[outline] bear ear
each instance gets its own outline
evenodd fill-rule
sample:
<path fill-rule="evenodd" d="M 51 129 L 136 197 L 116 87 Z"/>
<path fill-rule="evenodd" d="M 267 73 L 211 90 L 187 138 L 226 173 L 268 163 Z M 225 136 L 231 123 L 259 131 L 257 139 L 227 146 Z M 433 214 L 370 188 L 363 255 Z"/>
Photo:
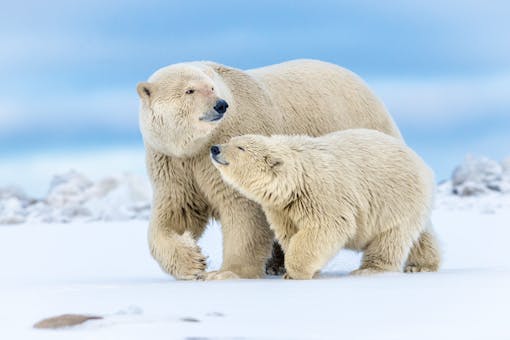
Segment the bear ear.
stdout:
<path fill-rule="evenodd" d="M 267 155 L 264 157 L 264 161 L 268 164 L 271 169 L 275 169 L 282 165 L 283 163 L 284 162 L 280 159 L 272 155 Z"/>
<path fill-rule="evenodd" d="M 153 94 L 153 85 L 147 82 L 142 82 L 137 85 L 137 91 L 140 98 L 148 101 Z"/>

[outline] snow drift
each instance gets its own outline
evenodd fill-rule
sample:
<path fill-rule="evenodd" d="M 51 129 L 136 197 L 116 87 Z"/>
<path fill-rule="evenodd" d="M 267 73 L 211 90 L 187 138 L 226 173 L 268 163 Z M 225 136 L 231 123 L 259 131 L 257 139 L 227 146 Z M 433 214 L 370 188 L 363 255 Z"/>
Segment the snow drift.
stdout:
<path fill-rule="evenodd" d="M 510 157 L 500 162 L 495 161 L 484 157 L 477 157 L 468 155 L 461 165 L 457 166 L 454 170 L 451 179 L 438 185 L 436 200 L 436 208 L 450 210 L 470 210 L 485 213 L 493 213 L 505 209 L 510 209 Z"/>
<path fill-rule="evenodd" d="M 29 197 L 18 188 L 8 188 L 0 189 L 0 224 L 13 224 L 27 222 L 65 223 L 77 220 L 86 221 L 118 221 L 136 219 L 148 219 L 150 208 L 150 187 L 145 179 L 131 174 L 126 174 L 115 177 L 108 177 L 94 182 L 74 170 L 64 174 L 54 176 L 51 182 L 46 197 L 41 199 Z"/>

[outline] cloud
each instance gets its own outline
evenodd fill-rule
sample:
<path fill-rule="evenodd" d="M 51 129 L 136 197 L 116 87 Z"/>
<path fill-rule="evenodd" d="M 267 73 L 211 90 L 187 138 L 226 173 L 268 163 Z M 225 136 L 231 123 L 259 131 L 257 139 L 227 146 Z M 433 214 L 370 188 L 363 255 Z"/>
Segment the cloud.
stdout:
<path fill-rule="evenodd" d="M 311 3 L 306 1 L 278 2 L 265 1 L 240 3 L 233 1 L 198 2 L 119 2 L 51 1 L 43 5 L 36 1 L 24 1 L 22 5 L 12 2 L 5 4 L 0 23 L 0 42 L 3 52 L 0 56 L 0 66 L 5 72 L 19 64 L 21 69 L 36 64 L 54 69 L 54 65 L 67 63 L 82 67 L 88 62 L 96 62 L 125 67 L 145 63 L 148 67 L 190 59 L 214 59 L 241 67 L 255 66 L 270 60 L 306 56 L 327 59 L 353 68 L 359 72 L 396 74 L 477 72 L 510 65 L 510 47 L 506 42 L 510 27 L 505 15 L 510 6 L 502 1 L 488 7 L 485 3 L 432 1 L 424 3 L 401 1 L 388 2 L 366 1 L 349 1 L 345 2 L 321 1 Z"/>
<path fill-rule="evenodd" d="M 16 107 L 16 104 L 9 100 L 5 98 L 0 98 L 0 133 L 12 130 L 24 124 L 24 119 Z"/>
<path fill-rule="evenodd" d="M 4 98 L 0 103 L 4 109 L 0 113 L 0 135 L 6 136 L 27 135 L 35 133 L 44 135 L 44 130 L 49 134 L 60 131 L 67 134 L 82 133 L 85 128 L 97 128 L 102 131 L 110 130 L 115 131 L 125 131 L 129 133 L 137 132 L 137 121 L 138 100 L 134 88 L 132 89 L 109 89 L 78 93 L 55 93 L 51 95 L 36 96 L 27 102 L 12 97 L 10 102 Z M 90 136 L 94 137 L 94 131 L 90 131 Z"/>
<path fill-rule="evenodd" d="M 434 128 L 446 128 L 474 121 L 483 120 L 488 121 L 505 120 L 510 123 L 510 73 L 494 76 L 450 78 L 416 79 L 384 79 L 374 80 L 370 82 L 376 93 L 382 98 L 389 110 L 399 123 L 411 127 Z"/>
<path fill-rule="evenodd" d="M 350 68 L 366 79 L 386 104 L 404 131 L 419 131 L 426 137 L 441 131 L 445 138 L 455 134 L 465 137 L 477 128 L 489 131 L 507 123 L 510 109 L 510 46 L 507 42 L 510 29 L 507 13 L 510 7 L 507 2 L 495 1 L 490 3 L 450 1 L 411 2 L 403 0 L 388 2 L 362 0 L 356 1 L 305 1 L 277 2 L 266 0 L 254 2 L 223 1 L 205 2 L 150 1 L 71 1 L 55 0 L 47 2 L 28 0 L 3 4 L 0 21 L 0 140 L 32 138 L 34 144 L 61 135 L 70 140 L 78 135 L 124 134 L 138 137 L 135 83 L 146 78 L 159 67 L 180 61 L 210 59 L 241 68 L 249 68 L 301 57 L 324 59 Z"/>

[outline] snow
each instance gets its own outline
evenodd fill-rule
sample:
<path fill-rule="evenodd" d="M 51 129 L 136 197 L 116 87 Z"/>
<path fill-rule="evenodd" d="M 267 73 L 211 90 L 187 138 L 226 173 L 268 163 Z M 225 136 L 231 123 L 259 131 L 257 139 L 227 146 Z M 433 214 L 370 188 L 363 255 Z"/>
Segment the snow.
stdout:
<path fill-rule="evenodd" d="M 26 224 L 0 228 L 0 339 L 154 339 L 205 338 L 276 338 L 299 339 L 321 338 L 374 339 L 501 339 L 509 337 L 507 310 L 510 300 L 510 261 L 506 247 L 510 231 L 508 226 L 509 212 L 488 215 L 474 212 L 436 211 L 433 217 L 444 251 L 445 260 L 441 272 L 417 274 L 387 274 L 369 277 L 350 277 L 345 275 L 359 264 L 359 255 L 344 250 L 327 266 L 320 279 L 309 281 L 289 281 L 274 277 L 267 279 L 206 282 L 176 281 L 161 272 L 148 253 L 146 241 L 146 223 L 141 221 L 58 224 Z M 91 321 L 73 328 L 58 330 L 36 330 L 31 326 L 40 319 L 65 313 L 79 313 L 105 316 L 105 320 Z M 221 261 L 221 239 L 218 225 L 212 224 L 200 242 L 209 259 L 209 269 L 217 269 Z"/>
<path fill-rule="evenodd" d="M 451 180 L 445 181 L 438 186 L 436 198 L 436 207 L 451 210 L 476 211 L 484 213 L 494 213 L 499 211 L 510 210 L 510 157 L 500 162 L 483 157 L 476 157 L 469 154 L 462 164 L 457 167 L 453 172 Z"/>
<path fill-rule="evenodd" d="M 349 277 L 348 273 L 359 265 L 360 254 L 343 250 L 326 266 L 319 279 L 308 281 L 287 281 L 275 276 L 257 280 L 211 281 L 177 281 L 162 272 L 148 252 L 147 231 L 150 191 L 145 178 L 129 174 L 93 179 L 75 171 L 55 176 L 43 198 L 35 198 L 13 187 L 0 189 L 0 253 L 0 339 L 223 339 L 227 338 L 304 339 L 509 339 L 508 308 L 510 304 L 510 260 L 507 243 L 510 236 L 510 193 L 504 189 L 509 178 L 510 158 L 501 163 L 479 158 L 467 158 L 451 179 L 439 185 L 433 223 L 440 239 L 444 255 L 444 262 L 440 272 L 412 274 L 394 273 L 368 277 Z M 33 324 L 42 319 L 68 313 L 104 316 L 104 320 L 93 320 L 72 328 L 53 330 L 33 329 Z M 212 221 L 199 243 L 208 258 L 208 270 L 219 269 L 222 259 L 220 226 Z M 469 190 L 468 196 L 455 189 L 468 184 L 478 190 Z"/>
<path fill-rule="evenodd" d="M 462 164 L 455 169 L 452 176 L 452 188 L 454 193 L 461 196 L 470 196 L 478 194 L 485 193 L 492 191 L 501 192 L 510 192 L 510 158 L 500 163 L 496 161 L 483 157 L 478 158 L 468 155 Z"/>
<path fill-rule="evenodd" d="M 57 222 L 62 223 L 76 221 L 114 220 L 118 221 L 134 219 L 147 219 L 150 211 L 150 186 L 142 177 L 131 174 L 125 174 L 115 177 L 107 177 L 94 182 L 82 174 L 72 171 L 63 174 L 54 176 L 50 184 L 48 193 L 44 199 L 29 197 L 19 189 L 10 187 L 0 190 L 0 224 L 10 224 L 28 222 Z"/>

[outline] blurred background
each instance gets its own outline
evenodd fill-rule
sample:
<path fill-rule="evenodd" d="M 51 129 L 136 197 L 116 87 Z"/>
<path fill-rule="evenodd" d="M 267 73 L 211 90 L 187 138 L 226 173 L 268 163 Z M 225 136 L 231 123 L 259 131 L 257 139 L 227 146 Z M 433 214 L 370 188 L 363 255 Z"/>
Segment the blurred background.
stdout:
<path fill-rule="evenodd" d="M 253 68 L 297 58 L 315 58 L 338 64 L 359 73 L 384 102 L 395 119 L 408 143 L 420 153 L 436 172 L 438 180 L 449 177 L 452 170 L 469 152 L 497 159 L 510 156 L 510 4 L 506 1 L 341 1 L 181 1 L 29 1 L 2 1 L 0 17 L 0 186 L 18 185 L 34 193 L 42 193 L 53 173 L 74 168 L 93 177 L 124 171 L 144 174 L 143 146 L 138 128 L 136 84 L 160 67 L 177 62 L 196 60 L 210 60 L 240 68 Z"/>

